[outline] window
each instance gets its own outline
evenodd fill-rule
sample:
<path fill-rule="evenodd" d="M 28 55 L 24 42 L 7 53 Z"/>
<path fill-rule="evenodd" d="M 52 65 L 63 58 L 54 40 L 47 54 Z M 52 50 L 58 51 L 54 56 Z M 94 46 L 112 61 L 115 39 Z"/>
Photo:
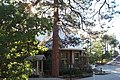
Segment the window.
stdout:
<path fill-rule="evenodd" d="M 74 53 L 74 60 L 76 66 L 79 62 L 79 53 Z"/>
<path fill-rule="evenodd" d="M 63 52 L 60 54 L 61 60 L 60 62 L 61 68 L 66 68 L 68 65 L 68 56 L 67 58 L 68 54 L 67 53 Z"/>

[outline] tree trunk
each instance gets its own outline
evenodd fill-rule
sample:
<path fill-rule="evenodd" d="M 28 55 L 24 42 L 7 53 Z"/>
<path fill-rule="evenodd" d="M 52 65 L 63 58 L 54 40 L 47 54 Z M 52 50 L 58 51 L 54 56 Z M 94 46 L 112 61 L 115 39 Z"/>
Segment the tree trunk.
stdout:
<path fill-rule="evenodd" d="M 54 0 L 54 21 L 53 34 L 53 46 L 52 59 L 52 77 L 58 77 L 59 75 L 59 45 L 58 32 L 58 24 L 57 26 L 58 20 L 58 0 Z"/>

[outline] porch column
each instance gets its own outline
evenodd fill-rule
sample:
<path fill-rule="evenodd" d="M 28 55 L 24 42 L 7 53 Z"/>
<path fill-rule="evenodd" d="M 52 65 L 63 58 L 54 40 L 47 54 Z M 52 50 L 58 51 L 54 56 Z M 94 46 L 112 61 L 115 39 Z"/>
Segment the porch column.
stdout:
<path fill-rule="evenodd" d="M 37 59 L 37 75 L 39 75 L 39 61 Z"/>
<path fill-rule="evenodd" d="M 43 60 L 41 60 L 41 71 L 43 74 Z"/>
<path fill-rule="evenodd" d="M 72 65 L 73 65 L 75 61 L 74 60 L 74 51 L 72 51 Z"/>

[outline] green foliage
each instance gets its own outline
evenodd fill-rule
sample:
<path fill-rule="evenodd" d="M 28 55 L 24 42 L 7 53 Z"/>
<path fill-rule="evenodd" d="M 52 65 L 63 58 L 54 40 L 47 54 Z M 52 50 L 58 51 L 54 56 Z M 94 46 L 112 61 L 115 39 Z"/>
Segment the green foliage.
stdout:
<path fill-rule="evenodd" d="M 92 43 L 90 57 L 90 63 L 95 63 L 95 61 L 97 61 L 101 60 L 103 52 L 102 51 L 103 46 L 102 45 L 100 41 L 93 41 Z"/>
<path fill-rule="evenodd" d="M 102 54 L 102 48 L 103 48 L 102 44 L 98 41 L 96 42 L 94 42 L 92 46 L 93 47 L 92 51 L 96 53 L 99 58 Z"/>
<path fill-rule="evenodd" d="M 28 61 L 20 62 L 22 63 L 18 62 L 12 62 L 8 61 L 11 63 L 7 64 L 4 64 L 2 70 L 4 67 L 4 71 L 2 71 L 2 75 L 5 75 L 4 77 L 7 77 L 5 79 L 9 80 L 7 79 L 12 80 L 17 80 L 15 79 L 20 80 L 25 79 L 26 80 L 28 78 L 28 74 L 29 76 L 31 72 L 32 74 L 31 66 L 29 62 Z M 8 75 L 6 75 L 6 74 L 7 74 Z"/>
<path fill-rule="evenodd" d="M 108 59 L 109 60 L 111 56 L 111 53 L 107 51 L 106 51 L 104 55 L 103 53 L 103 57 L 102 55 L 103 59 Z"/>
<path fill-rule="evenodd" d="M 117 47 L 118 43 L 119 45 L 119 41 L 117 39 L 113 38 L 110 42 L 110 46 L 111 44 L 113 48 L 114 46 L 114 48 Z"/>
<path fill-rule="evenodd" d="M 39 32 L 40 33 L 42 33 L 48 30 L 50 31 L 52 27 L 52 22 L 47 20 L 47 18 L 44 18 L 44 20 L 38 17 L 40 15 L 35 15 L 26 10 L 26 4 L 20 2 L 8 0 L 9 1 L 0 2 L 0 60 L 0 75 L 6 79 L 7 80 L 25 80 L 30 76 L 32 72 L 31 63 L 30 61 L 26 61 L 25 58 L 29 56 L 37 54 L 40 51 L 44 51 L 47 49 L 44 47 L 41 48 L 37 47 L 38 43 L 35 39 L 35 35 Z M 42 26 L 43 25 L 45 26 Z"/>
<path fill-rule="evenodd" d="M 111 49 L 113 47 L 115 51 L 115 46 L 116 48 L 119 43 L 118 40 L 116 40 L 113 36 L 106 34 L 104 35 L 102 35 L 104 36 L 99 39 L 96 39 L 96 40 L 92 42 L 91 52 L 90 57 L 90 61 L 91 63 L 95 63 L 95 61 L 102 61 L 104 59 L 108 61 L 109 60 L 112 58 L 112 51 L 114 50 L 110 50 L 108 47 L 108 46 L 112 46 Z"/>
<path fill-rule="evenodd" d="M 88 71 L 86 68 L 85 70 L 76 68 L 70 68 L 72 69 L 68 68 L 65 68 L 60 71 L 60 75 L 67 77 L 70 77 L 68 76 L 72 75 L 72 77 L 85 77 L 92 76 L 92 71 L 89 67 Z"/>

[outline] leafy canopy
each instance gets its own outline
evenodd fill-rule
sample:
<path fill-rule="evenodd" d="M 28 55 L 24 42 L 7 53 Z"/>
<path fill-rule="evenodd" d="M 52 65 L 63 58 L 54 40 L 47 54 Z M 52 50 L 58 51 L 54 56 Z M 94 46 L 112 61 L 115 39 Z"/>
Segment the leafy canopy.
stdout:
<path fill-rule="evenodd" d="M 25 58 L 29 56 L 37 54 L 40 51 L 47 50 L 43 48 L 45 47 L 37 47 L 38 42 L 35 40 L 35 36 L 38 32 L 40 33 L 44 33 L 48 30 L 50 31 L 52 27 L 52 23 L 50 19 L 48 20 L 49 19 L 42 17 L 38 17 L 40 16 L 36 14 L 36 15 L 33 14 L 29 11 L 28 4 L 20 2 L 16 0 L 0 0 L 0 60 L 1 58 L 0 65 L 0 75 L 5 78 L 9 80 L 17 80 L 26 79 L 31 75 L 32 71 L 31 67 L 32 67 L 31 63 L 30 61 L 26 61 Z"/>

